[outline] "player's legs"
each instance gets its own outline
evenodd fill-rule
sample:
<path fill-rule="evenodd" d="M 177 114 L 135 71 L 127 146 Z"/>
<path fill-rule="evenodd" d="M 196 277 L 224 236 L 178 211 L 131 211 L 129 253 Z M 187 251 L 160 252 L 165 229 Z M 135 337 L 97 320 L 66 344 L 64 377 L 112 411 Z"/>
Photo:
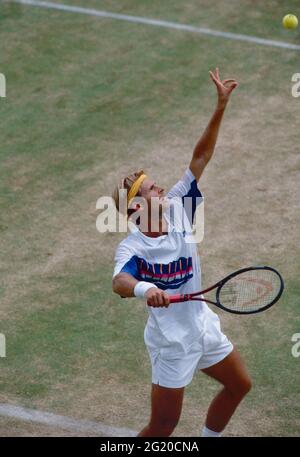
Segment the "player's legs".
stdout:
<path fill-rule="evenodd" d="M 238 405 L 251 388 L 251 381 L 244 364 L 236 349 L 232 349 L 234 350 L 220 362 L 208 368 L 202 370 L 204 373 L 220 382 L 224 387 L 217 395 L 212 402 L 207 413 L 206 426 L 209 429 L 216 432 L 221 432 L 226 426 Z"/>
<path fill-rule="evenodd" d="M 184 394 L 184 387 L 180 388 L 167 388 L 156 384 L 152 384 L 151 403 L 151 418 L 149 424 L 136 436 L 143 437 L 167 437 L 171 435 L 179 420 L 181 413 Z"/>

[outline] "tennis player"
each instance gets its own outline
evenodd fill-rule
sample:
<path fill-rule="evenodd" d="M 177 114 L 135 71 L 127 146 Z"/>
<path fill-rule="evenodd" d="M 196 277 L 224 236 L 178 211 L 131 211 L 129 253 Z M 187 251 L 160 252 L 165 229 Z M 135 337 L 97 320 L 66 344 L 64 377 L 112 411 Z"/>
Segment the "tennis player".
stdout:
<path fill-rule="evenodd" d="M 210 405 L 202 432 L 203 437 L 219 437 L 239 404 L 251 388 L 251 382 L 242 359 L 227 337 L 221 331 L 219 318 L 203 301 L 169 304 L 169 294 L 191 293 L 201 289 L 201 269 L 196 243 L 186 242 L 187 234 L 191 234 L 191 228 L 196 207 L 201 202 L 202 196 L 197 184 L 206 166 L 213 154 L 222 118 L 231 94 L 238 84 L 235 79 L 220 80 L 218 67 L 214 72 L 210 72 L 210 76 L 217 89 L 217 106 L 204 133 L 196 145 L 191 161 L 183 176 L 164 197 L 164 190 L 142 171 L 134 173 L 121 181 L 114 191 L 113 196 L 118 210 L 120 210 L 120 190 L 127 190 L 128 217 L 131 218 L 138 213 L 140 217 L 135 219 L 134 229 L 118 246 L 115 257 L 115 267 L 113 277 L 113 291 L 123 297 L 142 297 L 148 305 L 149 316 L 144 334 L 144 338 L 152 366 L 151 416 L 149 422 L 139 433 L 139 437 L 166 437 L 172 434 L 179 420 L 182 408 L 185 387 L 191 382 L 195 373 L 200 370 L 221 383 L 222 387 Z M 191 212 L 183 211 L 184 217 L 177 217 L 179 202 L 182 208 L 185 196 L 192 198 Z M 151 213 L 153 201 L 158 199 L 165 207 L 156 218 Z M 142 215 L 152 216 L 141 229 Z M 132 207 L 132 203 L 137 196 L 142 203 Z M 178 220 L 183 221 L 182 230 L 178 230 Z M 153 231 L 153 222 L 158 224 Z M 149 205 L 143 205 L 143 201 Z"/>

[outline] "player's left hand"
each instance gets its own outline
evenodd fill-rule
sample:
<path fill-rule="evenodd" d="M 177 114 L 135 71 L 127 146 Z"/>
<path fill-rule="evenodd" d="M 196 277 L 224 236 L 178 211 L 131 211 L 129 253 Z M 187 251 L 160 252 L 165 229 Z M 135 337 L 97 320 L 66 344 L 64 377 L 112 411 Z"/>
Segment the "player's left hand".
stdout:
<path fill-rule="evenodd" d="M 217 67 L 215 71 L 215 73 L 211 71 L 209 72 L 212 80 L 216 86 L 218 95 L 218 102 L 219 106 L 226 106 L 227 103 L 232 92 L 238 85 L 237 81 L 234 79 L 229 79 L 221 80 L 220 77 L 219 72 L 219 68 Z"/>

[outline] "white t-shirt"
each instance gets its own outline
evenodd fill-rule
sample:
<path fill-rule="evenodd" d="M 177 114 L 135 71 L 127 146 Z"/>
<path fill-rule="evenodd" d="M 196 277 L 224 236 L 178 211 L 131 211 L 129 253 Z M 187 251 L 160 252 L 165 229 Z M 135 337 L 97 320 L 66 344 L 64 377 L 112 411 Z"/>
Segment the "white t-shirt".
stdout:
<path fill-rule="evenodd" d="M 202 196 L 197 186 L 197 182 L 191 170 L 187 169 L 180 181 L 175 184 L 166 196 L 171 199 L 171 208 L 165 215 L 169 228 L 168 234 L 154 238 L 146 236 L 137 228 L 119 244 L 115 257 L 115 267 L 113 277 L 122 271 L 130 274 L 140 281 L 146 281 L 152 283 L 169 294 L 181 294 L 195 292 L 201 290 L 201 270 L 199 257 L 195 243 L 191 243 L 192 222 L 197 205 L 202 202 Z M 151 349 L 162 349 L 166 352 L 174 353 L 187 352 L 190 346 L 201 338 L 205 331 L 207 305 L 200 301 L 190 301 L 171 304 L 166 308 L 156 308 L 147 306 L 149 316 L 144 334 L 145 344 Z M 183 211 L 184 197 L 190 197 L 192 211 Z M 189 243 L 185 241 L 189 236 Z"/>

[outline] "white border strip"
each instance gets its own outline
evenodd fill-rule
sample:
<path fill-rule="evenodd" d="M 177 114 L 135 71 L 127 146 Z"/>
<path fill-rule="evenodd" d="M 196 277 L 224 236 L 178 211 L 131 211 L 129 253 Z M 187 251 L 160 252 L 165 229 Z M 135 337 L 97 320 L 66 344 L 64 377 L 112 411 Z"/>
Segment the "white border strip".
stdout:
<path fill-rule="evenodd" d="M 50 2 L 44 2 L 32 0 L 12 0 L 13 3 L 16 3 L 33 6 L 84 14 L 94 16 L 116 19 L 130 22 L 156 26 L 180 30 L 195 33 L 213 36 L 228 39 L 253 43 L 262 45 L 295 50 L 300 50 L 300 45 L 279 41 L 265 39 L 253 36 L 219 31 L 172 22 L 147 18 L 136 16 L 126 15 L 93 9 Z"/>
<path fill-rule="evenodd" d="M 124 437 L 137 436 L 138 432 L 128 429 L 111 427 L 99 422 L 95 422 L 84 420 L 78 420 L 51 413 L 19 407 L 7 404 L 0 404 L 0 416 L 9 417 L 28 422 L 40 423 L 49 426 L 53 426 L 68 430 L 76 431 L 85 433 L 87 432 L 94 433 L 101 436 L 114 437 Z"/>

